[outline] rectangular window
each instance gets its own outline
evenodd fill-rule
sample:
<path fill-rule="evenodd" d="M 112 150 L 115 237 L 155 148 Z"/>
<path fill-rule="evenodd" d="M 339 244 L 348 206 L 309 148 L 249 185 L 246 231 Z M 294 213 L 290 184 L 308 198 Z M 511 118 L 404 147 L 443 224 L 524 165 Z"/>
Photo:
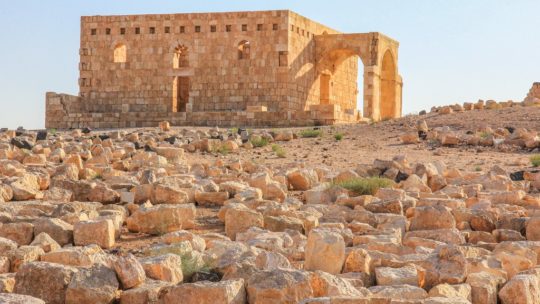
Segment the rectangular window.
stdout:
<path fill-rule="evenodd" d="M 216 25 L 211 25 L 210 28 L 211 33 L 212 32 L 216 32 L 217 28 Z"/>
<path fill-rule="evenodd" d="M 200 33 L 201 31 L 201 27 L 199 26 L 195 26 L 195 31 L 196 33 Z"/>
<path fill-rule="evenodd" d="M 185 26 L 180 26 L 180 33 L 185 33 Z"/>
<path fill-rule="evenodd" d="M 97 33 L 97 29 L 91 29 L 91 35 L 96 35 Z"/>
<path fill-rule="evenodd" d="M 151 34 L 155 34 L 155 27 L 150 27 L 149 30 L 150 35 Z"/>
<path fill-rule="evenodd" d="M 164 28 L 164 32 L 167 34 L 171 33 L 170 32 L 170 28 L 171 27 L 167 26 Z"/>
<path fill-rule="evenodd" d="M 110 35 L 111 33 L 111 29 L 110 28 L 106 28 L 106 35 Z"/>
<path fill-rule="evenodd" d="M 248 27 L 247 24 L 243 24 L 242 27 L 242 31 L 247 31 Z"/>
<path fill-rule="evenodd" d="M 257 31 L 262 31 L 263 29 L 263 24 L 257 24 Z"/>
<path fill-rule="evenodd" d="M 278 24 L 273 24 L 273 30 L 276 31 L 278 30 Z"/>
<path fill-rule="evenodd" d="M 295 32 L 294 31 L 294 25 L 291 25 L 291 31 Z"/>
<path fill-rule="evenodd" d="M 302 37 L 303 36 L 305 35 L 305 31 L 303 29 L 301 32 Z"/>
<path fill-rule="evenodd" d="M 140 27 L 136 27 L 135 30 L 135 34 L 140 34 Z"/>
<path fill-rule="evenodd" d="M 297 34 L 301 33 L 300 32 L 300 28 L 298 26 L 296 29 Z"/>
<path fill-rule="evenodd" d="M 121 35 L 125 35 L 126 31 L 126 29 L 124 28 L 120 28 L 120 33 Z"/>
<path fill-rule="evenodd" d="M 230 25 L 226 25 L 226 32 L 231 32 L 232 30 L 232 26 Z"/>

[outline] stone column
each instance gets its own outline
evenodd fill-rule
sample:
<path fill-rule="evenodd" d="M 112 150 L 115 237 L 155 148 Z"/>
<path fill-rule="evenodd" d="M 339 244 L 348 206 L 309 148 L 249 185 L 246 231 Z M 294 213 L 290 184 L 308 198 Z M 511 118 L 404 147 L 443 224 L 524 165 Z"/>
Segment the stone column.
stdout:
<path fill-rule="evenodd" d="M 363 114 L 365 118 L 370 118 L 374 121 L 379 121 L 380 119 L 380 68 L 375 65 L 371 66 L 365 66 L 364 71 L 364 109 Z"/>

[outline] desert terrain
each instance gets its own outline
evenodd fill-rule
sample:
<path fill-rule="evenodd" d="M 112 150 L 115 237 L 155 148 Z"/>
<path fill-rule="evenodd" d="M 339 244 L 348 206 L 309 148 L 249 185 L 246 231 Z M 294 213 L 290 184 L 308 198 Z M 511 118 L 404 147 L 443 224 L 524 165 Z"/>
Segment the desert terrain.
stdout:
<path fill-rule="evenodd" d="M 427 304 L 462 303 L 540 303 L 540 190 L 539 154 L 540 107 L 517 105 L 467 110 L 459 106 L 438 108 L 428 113 L 373 123 L 279 129 L 172 127 L 165 121 L 157 128 L 95 130 L 4 130 L 0 135 L 0 303 L 419 303 Z"/>

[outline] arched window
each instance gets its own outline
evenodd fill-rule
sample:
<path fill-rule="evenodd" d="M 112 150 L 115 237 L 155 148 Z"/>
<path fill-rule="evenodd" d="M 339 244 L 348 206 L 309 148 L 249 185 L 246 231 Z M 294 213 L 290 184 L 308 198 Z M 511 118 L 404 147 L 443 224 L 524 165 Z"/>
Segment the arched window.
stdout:
<path fill-rule="evenodd" d="M 125 63 L 127 60 L 127 50 L 126 45 L 122 44 L 119 44 L 115 47 L 114 52 L 114 62 L 117 63 Z"/>
<path fill-rule="evenodd" d="M 188 53 L 188 49 L 185 45 L 180 45 L 175 48 L 175 52 L 173 58 L 173 68 L 177 69 L 178 68 L 187 67 L 189 66 Z"/>
<path fill-rule="evenodd" d="M 243 59 L 249 59 L 250 57 L 250 42 L 245 40 L 243 41 L 241 41 L 238 46 L 238 59 L 242 60 Z"/>

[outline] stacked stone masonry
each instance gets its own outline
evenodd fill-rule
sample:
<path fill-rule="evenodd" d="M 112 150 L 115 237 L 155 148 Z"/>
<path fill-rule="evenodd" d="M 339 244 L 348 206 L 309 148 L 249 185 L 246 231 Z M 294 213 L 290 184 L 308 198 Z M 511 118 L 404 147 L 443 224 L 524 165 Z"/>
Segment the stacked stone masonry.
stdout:
<path fill-rule="evenodd" d="M 398 43 L 379 33 L 343 34 L 290 11 L 274 11 L 82 17 L 81 30 L 79 97 L 49 92 L 46 96 L 46 128 L 73 128 L 86 127 L 103 128 L 156 126 L 160 120 L 168 120 L 174 125 L 267 126 L 287 126 L 344 123 L 359 121 L 363 115 L 356 108 L 358 90 L 357 86 L 359 58 L 364 66 L 364 117 L 376 120 L 400 117 L 402 81 L 397 68 Z"/>

